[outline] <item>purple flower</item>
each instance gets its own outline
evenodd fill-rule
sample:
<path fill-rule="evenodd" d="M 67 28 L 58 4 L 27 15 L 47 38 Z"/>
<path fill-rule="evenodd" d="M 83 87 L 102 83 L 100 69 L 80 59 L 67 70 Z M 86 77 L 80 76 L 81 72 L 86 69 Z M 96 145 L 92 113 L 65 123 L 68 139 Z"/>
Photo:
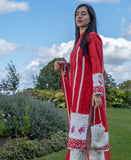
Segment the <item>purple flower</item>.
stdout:
<path fill-rule="evenodd" d="M 4 119 L 5 122 L 8 122 L 6 121 L 8 120 Z"/>
<path fill-rule="evenodd" d="M 11 116 L 8 112 L 8 117 L 12 117 Z"/>
<path fill-rule="evenodd" d="M 3 117 L 5 117 L 5 114 L 2 114 Z"/>

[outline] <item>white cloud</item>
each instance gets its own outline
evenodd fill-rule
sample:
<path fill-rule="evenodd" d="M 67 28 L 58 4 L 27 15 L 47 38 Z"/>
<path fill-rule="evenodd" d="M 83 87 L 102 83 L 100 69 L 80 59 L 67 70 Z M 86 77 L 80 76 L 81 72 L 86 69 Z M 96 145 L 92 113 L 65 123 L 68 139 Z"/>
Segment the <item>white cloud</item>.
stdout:
<path fill-rule="evenodd" d="M 19 2 L 12 1 L 6 0 L 0 0 L 0 13 L 6 13 L 18 11 L 25 11 L 29 10 L 29 6 L 25 1 Z"/>
<path fill-rule="evenodd" d="M 104 59 L 106 64 L 118 65 L 122 65 L 126 62 L 131 60 L 131 41 L 128 41 L 122 38 L 117 39 L 111 38 L 107 38 L 103 36 L 101 36 L 101 37 L 103 41 L 103 45 Z"/>
<path fill-rule="evenodd" d="M 70 41 L 67 43 L 61 43 L 61 45 L 60 46 L 54 45 L 50 48 L 42 47 L 41 47 L 36 50 L 37 57 L 36 60 L 33 61 L 22 71 L 21 76 L 22 74 L 21 85 L 22 90 L 23 88 L 32 87 L 32 75 L 40 74 L 39 73 L 40 69 L 41 69 L 46 65 L 47 65 L 48 62 L 57 57 L 64 57 L 68 62 L 70 54 L 70 53 L 72 49 L 74 42 L 75 41 Z"/>
<path fill-rule="evenodd" d="M 122 83 L 122 82 L 127 80 L 131 80 L 131 63 L 129 64 L 121 65 L 117 65 L 105 64 L 105 68 L 107 73 L 112 75 L 112 76 L 115 80 L 117 83 L 117 84 Z"/>
<path fill-rule="evenodd" d="M 119 0 L 77 0 L 81 2 L 94 3 L 106 3 L 115 2 L 119 2 Z"/>
<path fill-rule="evenodd" d="M 107 72 L 108 73 L 112 75 L 115 80 L 115 81 L 119 83 L 124 81 L 125 80 L 131 79 L 131 41 L 128 41 L 122 38 L 117 39 L 111 38 L 107 38 L 103 36 L 101 36 L 101 37 L 103 41 L 103 45 L 105 68 Z M 73 47 L 74 41 L 71 41 L 67 43 L 61 43 L 61 45 L 60 46 L 54 45 L 50 48 L 42 47 L 38 48 L 36 52 L 37 56 L 37 58 L 28 65 L 22 72 L 21 88 L 25 88 L 32 87 L 32 75 L 40 74 L 39 73 L 40 69 L 41 69 L 50 61 L 56 57 L 63 57 L 68 61 L 69 61 L 70 53 Z"/>
<path fill-rule="evenodd" d="M 18 50 L 19 46 L 17 44 L 11 43 L 8 42 L 3 39 L 0 39 L 0 56 L 3 55 L 5 55 L 15 51 Z"/>
<path fill-rule="evenodd" d="M 123 81 L 131 79 L 131 41 L 128 41 L 122 38 L 117 39 L 104 37 L 105 36 L 101 36 L 103 43 L 103 51 L 105 67 L 106 72 L 112 75 L 112 76 L 118 84 L 119 83 L 123 82 Z"/>
<path fill-rule="evenodd" d="M 125 21 L 123 19 L 122 21 L 122 27 L 123 37 L 127 39 L 130 38 L 131 38 L 131 21 L 129 24 L 125 29 L 124 26 Z"/>

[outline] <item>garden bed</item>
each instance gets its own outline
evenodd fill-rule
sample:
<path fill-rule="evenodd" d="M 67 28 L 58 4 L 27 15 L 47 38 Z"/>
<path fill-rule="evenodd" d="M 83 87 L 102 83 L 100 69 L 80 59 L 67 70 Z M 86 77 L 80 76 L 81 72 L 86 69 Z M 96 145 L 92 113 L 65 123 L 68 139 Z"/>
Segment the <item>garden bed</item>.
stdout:
<path fill-rule="evenodd" d="M 9 139 L 8 137 L 0 137 L 0 147 L 3 147 L 4 145 Z"/>

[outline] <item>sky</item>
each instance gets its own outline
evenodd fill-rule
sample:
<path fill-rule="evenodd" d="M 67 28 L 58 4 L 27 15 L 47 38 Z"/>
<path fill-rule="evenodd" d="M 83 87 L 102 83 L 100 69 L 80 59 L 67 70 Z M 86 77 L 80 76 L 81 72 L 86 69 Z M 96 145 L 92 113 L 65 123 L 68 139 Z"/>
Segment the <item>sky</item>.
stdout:
<path fill-rule="evenodd" d="M 48 64 L 48 62 L 55 58 L 60 57 L 64 57 L 68 62 L 70 58 L 70 54 L 74 44 L 75 34 L 75 28 L 74 13 L 77 6 L 82 3 L 86 3 L 92 6 L 96 12 L 98 33 L 101 37 L 103 42 L 103 50 L 105 67 L 106 73 L 111 74 L 117 84 L 121 83 L 127 80 L 131 80 L 131 0 L 51 0 L 0 0 L 0 80 L 6 78 L 7 74 L 6 68 L 8 64 L 11 60 L 15 66 L 17 71 L 20 75 L 20 82 L 19 89 L 21 90 L 34 87 L 32 81 L 33 81 L 32 76 L 38 75 L 41 69 Z"/>

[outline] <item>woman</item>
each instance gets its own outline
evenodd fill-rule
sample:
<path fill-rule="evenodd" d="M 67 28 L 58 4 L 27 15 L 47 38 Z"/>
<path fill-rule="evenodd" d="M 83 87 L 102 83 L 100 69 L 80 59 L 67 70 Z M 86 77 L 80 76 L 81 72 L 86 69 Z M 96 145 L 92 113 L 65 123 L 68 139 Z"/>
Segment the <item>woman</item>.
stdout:
<path fill-rule="evenodd" d="M 106 111 L 105 92 L 105 86 L 104 71 L 103 58 L 102 43 L 101 39 L 97 33 L 96 22 L 96 18 L 95 13 L 92 7 L 86 4 L 81 4 L 76 8 L 75 15 L 76 31 L 75 44 L 72 52 L 70 56 L 70 63 L 65 62 L 61 61 L 56 61 L 54 65 L 55 70 L 62 68 L 61 73 L 62 84 L 66 103 L 68 115 L 69 127 L 68 152 L 66 160 L 110 160 L 110 151 L 109 144 L 104 147 L 99 149 L 95 149 L 91 148 L 91 144 L 90 127 L 93 124 L 92 119 L 94 108 L 95 106 L 96 110 L 96 115 L 95 113 L 96 124 L 100 124 L 100 120 L 98 112 L 98 107 L 101 113 L 102 123 L 106 130 L 105 131 L 108 138 L 107 119 Z"/>

